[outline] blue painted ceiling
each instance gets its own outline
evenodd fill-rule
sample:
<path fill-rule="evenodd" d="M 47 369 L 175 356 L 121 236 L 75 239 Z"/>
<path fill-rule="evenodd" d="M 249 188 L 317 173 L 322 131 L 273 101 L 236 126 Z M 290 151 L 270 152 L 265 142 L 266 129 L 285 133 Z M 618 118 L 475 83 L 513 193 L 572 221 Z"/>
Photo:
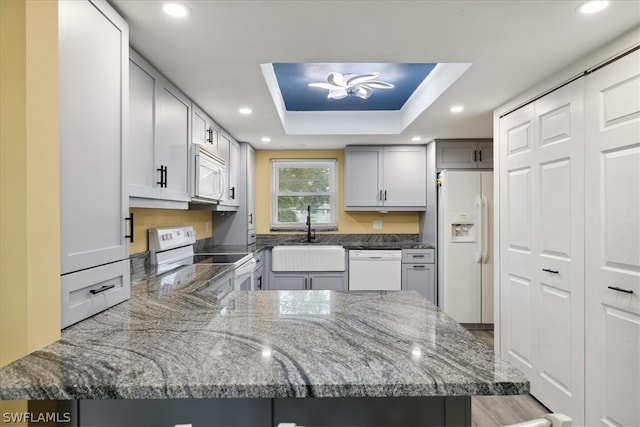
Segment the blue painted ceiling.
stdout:
<path fill-rule="evenodd" d="M 399 110 L 437 64 L 431 63 L 272 63 L 274 71 L 287 111 L 375 111 L 379 110 L 386 111 Z M 328 99 L 328 90 L 308 86 L 309 83 L 326 83 L 328 75 L 332 72 L 337 72 L 343 74 L 361 74 L 379 72 L 380 76 L 376 80 L 392 83 L 395 87 L 391 89 L 374 88 L 371 96 L 367 100 L 352 96 L 341 99 Z"/>

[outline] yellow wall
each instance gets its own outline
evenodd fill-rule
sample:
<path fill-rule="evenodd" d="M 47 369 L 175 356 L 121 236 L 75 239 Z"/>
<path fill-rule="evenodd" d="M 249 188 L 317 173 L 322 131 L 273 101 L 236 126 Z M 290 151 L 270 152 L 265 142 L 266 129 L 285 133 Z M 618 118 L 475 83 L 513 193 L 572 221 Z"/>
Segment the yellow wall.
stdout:
<path fill-rule="evenodd" d="M 134 254 L 144 252 L 148 250 L 148 239 L 147 230 L 151 228 L 167 226 L 188 225 L 193 225 L 198 240 L 212 237 L 212 211 L 193 211 L 181 210 L 159 209 L 147 209 L 137 208 L 129 210 L 134 214 L 135 231 L 134 238 L 134 242 L 129 245 L 130 254 Z"/>
<path fill-rule="evenodd" d="M 59 162 L 58 119 L 58 34 L 57 2 L 46 0 L 0 0 L 0 210 L 0 367 L 60 338 Z"/>
<path fill-rule="evenodd" d="M 344 150 L 256 150 L 256 198 L 257 234 L 270 234 L 270 159 L 300 158 L 337 159 L 338 187 L 338 230 L 334 233 L 378 233 L 382 234 L 401 233 L 419 233 L 419 214 L 415 212 L 390 212 L 385 214 L 377 212 L 344 212 Z M 381 220 L 384 227 L 380 230 L 373 230 L 373 220 Z"/>

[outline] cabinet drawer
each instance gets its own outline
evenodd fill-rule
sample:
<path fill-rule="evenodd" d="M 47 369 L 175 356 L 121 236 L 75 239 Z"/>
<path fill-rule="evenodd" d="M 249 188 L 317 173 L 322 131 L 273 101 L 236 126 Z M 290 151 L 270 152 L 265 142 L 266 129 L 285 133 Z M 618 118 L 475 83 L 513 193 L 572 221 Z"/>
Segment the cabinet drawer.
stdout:
<path fill-rule="evenodd" d="M 434 263 L 434 249 L 402 249 L 402 263 Z"/>
<path fill-rule="evenodd" d="M 65 328 L 130 298 L 130 280 L 129 259 L 61 276 L 61 327 Z"/>

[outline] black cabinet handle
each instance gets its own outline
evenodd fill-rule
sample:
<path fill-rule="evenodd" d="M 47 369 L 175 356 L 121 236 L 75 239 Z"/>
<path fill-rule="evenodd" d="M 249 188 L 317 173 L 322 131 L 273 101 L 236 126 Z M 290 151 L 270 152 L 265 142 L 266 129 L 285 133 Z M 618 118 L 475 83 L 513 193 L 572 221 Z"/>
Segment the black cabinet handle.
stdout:
<path fill-rule="evenodd" d="M 249 216 L 249 224 L 253 224 L 253 213 L 250 213 Z"/>
<path fill-rule="evenodd" d="M 168 184 L 168 166 L 164 166 L 164 188 L 167 188 Z"/>
<path fill-rule="evenodd" d="M 307 280 L 308 280 L 305 276 L 304 281 L 304 289 L 307 290 Z"/>
<path fill-rule="evenodd" d="M 167 173 L 168 167 L 163 165 L 161 165 L 159 169 L 156 170 L 160 172 L 160 182 L 156 182 L 156 184 L 160 185 L 161 188 L 166 188 L 167 186 Z"/>
<path fill-rule="evenodd" d="M 382 190 L 379 190 L 379 200 L 382 201 Z"/>
<path fill-rule="evenodd" d="M 233 200 L 235 200 L 235 187 L 233 187 L 229 190 L 231 191 L 231 197 L 229 197 Z"/>
<path fill-rule="evenodd" d="M 309 279 L 309 290 L 310 290 L 314 289 L 311 287 L 313 286 L 312 283 L 313 278 L 311 276 Z"/>
<path fill-rule="evenodd" d="M 414 269 L 423 269 L 427 267 L 424 265 L 415 265 L 411 267 Z"/>
<path fill-rule="evenodd" d="M 387 190 L 385 190 L 384 193 L 384 201 L 388 200 L 387 199 Z"/>
<path fill-rule="evenodd" d="M 543 271 L 555 274 L 559 274 L 559 271 L 558 270 L 554 270 L 543 268 L 542 271 Z"/>
<path fill-rule="evenodd" d="M 473 155 L 473 161 L 476 162 L 477 162 L 477 150 L 474 150 Z"/>
<path fill-rule="evenodd" d="M 261 291 L 262 287 L 262 276 L 261 276 L 259 277 L 258 278 L 258 287 L 257 285 L 258 289 L 260 289 Z"/>
<path fill-rule="evenodd" d="M 620 292 L 626 293 L 628 294 L 632 294 L 634 293 L 633 290 L 628 290 L 613 286 L 608 286 L 608 289 L 614 290 Z"/>
<path fill-rule="evenodd" d="M 128 235 L 123 236 L 130 239 L 130 243 L 133 243 L 134 241 L 134 213 L 130 213 L 129 217 L 127 217 L 126 216 L 125 221 L 130 221 L 130 234 Z"/>
<path fill-rule="evenodd" d="M 422 254 L 416 254 L 411 256 L 414 258 L 423 258 L 426 256 Z"/>
<path fill-rule="evenodd" d="M 478 161 L 481 162 L 482 162 L 482 152 L 480 149 L 478 152 Z"/>
<path fill-rule="evenodd" d="M 94 289 L 90 290 L 90 293 L 95 295 L 96 294 L 101 293 L 110 289 L 115 288 L 115 285 L 113 284 L 109 285 L 105 285 L 98 289 Z"/>

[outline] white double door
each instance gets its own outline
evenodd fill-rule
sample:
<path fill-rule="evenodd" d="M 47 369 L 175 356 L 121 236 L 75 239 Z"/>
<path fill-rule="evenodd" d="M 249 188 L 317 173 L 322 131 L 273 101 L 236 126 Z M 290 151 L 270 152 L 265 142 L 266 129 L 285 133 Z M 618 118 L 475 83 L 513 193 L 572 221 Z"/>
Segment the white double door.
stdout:
<path fill-rule="evenodd" d="M 569 414 L 576 425 L 640 426 L 640 52 L 636 51 L 556 91 L 500 120 L 500 273 L 501 355 L 529 376 L 532 394 L 553 411 Z"/>
<path fill-rule="evenodd" d="M 584 383 L 584 144 L 583 83 L 581 79 L 500 119 L 500 295 L 501 355 L 529 377 L 533 395 L 553 411 L 569 414 L 577 425 L 583 425 Z"/>

